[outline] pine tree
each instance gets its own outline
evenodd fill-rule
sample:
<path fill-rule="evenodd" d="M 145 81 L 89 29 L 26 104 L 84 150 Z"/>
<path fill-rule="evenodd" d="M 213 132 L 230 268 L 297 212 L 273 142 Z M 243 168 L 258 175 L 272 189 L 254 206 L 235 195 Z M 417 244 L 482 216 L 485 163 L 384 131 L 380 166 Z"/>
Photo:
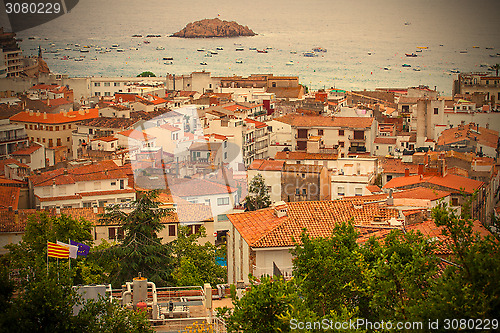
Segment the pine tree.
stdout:
<path fill-rule="evenodd" d="M 267 187 L 263 178 L 261 174 L 257 174 L 252 180 L 249 185 L 249 192 L 245 199 L 245 203 L 247 210 L 252 211 L 268 207 L 270 206 L 271 202 Z"/>

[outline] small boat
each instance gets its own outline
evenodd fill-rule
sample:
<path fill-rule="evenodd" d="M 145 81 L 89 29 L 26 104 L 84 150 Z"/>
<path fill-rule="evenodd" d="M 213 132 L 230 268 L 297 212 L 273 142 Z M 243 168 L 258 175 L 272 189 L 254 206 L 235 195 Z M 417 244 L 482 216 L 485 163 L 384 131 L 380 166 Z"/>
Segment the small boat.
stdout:
<path fill-rule="evenodd" d="M 258 53 L 268 53 L 268 51 L 266 50 L 257 50 Z"/>
<path fill-rule="evenodd" d="M 80 49 L 80 52 L 83 53 L 87 53 L 90 51 L 87 49 Z"/>
<path fill-rule="evenodd" d="M 115 50 L 118 52 L 124 52 L 124 49 L 119 48 Z"/>
<path fill-rule="evenodd" d="M 95 61 L 99 59 L 97 57 L 93 57 L 93 58 L 90 59 L 93 60 Z"/>
<path fill-rule="evenodd" d="M 405 22 L 404 25 L 407 26 L 411 24 L 410 22 Z"/>
<path fill-rule="evenodd" d="M 150 44 L 150 41 L 146 40 L 144 40 L 143 43 L 146 44 Z"/>
<path fill-rule="evenodd" d="M 460 51 L 459 52 L 459 53 L 464 54 L 468 53 L 467 52 L 467 50 L 462 50 Z"/>
<path fill-rule="evenodd" d="M 402 67 L 411 67 L 411 65 L 407 64 L 403 64 Z"/>
<path fill-rule="evenodd" d="M 168 61 L 174 60 L 174 58 L 172 57 L 163 57 L 163 60 Z"/>
<path fill-rule="evenodd" d="M 368 52 L 368 55 L 372 55 L 372 52 Z"/>
<path fill-rule="evenodd" d="M 312 51 L 317 52 L 327 52 L 327 50 L 321 47 L 316 47 L 312 49 L 314 50 Z"/>
<path fill-rule="evenodd" d="M 297 51 L 293 51 L 295 50 L 289 52 L 292 54 L 297 54 Z"/>
<path fill-rule="evenodd" d="M 473 48 L 479 48 L 479 46 L 473 46 Z"/>
<path fill-rule="evenodd" d="M 132 37 L 141 38 L 142 38 L 142 35 L 140 34 L 135 34 L 133 35 L 132 36 Z"/>
<path fill-rule="evenodd" d="M 80 44 L 75 44 L 74 46 L 78 48 L 79 46 L 80 48 Z"/>
<path fill-rule="evenodd" d="M 234 50 L 239 51 L 244 51 L 244 48 L 242 47 L 238 47 Z"/>
<path fill-rule="evenodd" d="M 428 47 L 426 46 L 417 46 L 417 49 L 428 49 Z"/>
<path fill-rule="evenodd" d="M 391 67 L 389 66 L 387 66 L 382 69 L 386 70 L 391 70 Z"/>
<path fill-rule="evenodd" d="M 239 64 L 243 64 L 243 61 L 239 59 L 235 61 L 237 62 L 235 63 Z"/>
<path fill-rule="evenodd" d="M 419 49 L 415 51 L 421 53 L 422 51 L 423 50 Z"/>
<path fill-rule="evenodd" d="M 157 36 L 153 34 L 149 34 L 145 37 L 148 38 L 153 38 Z"/>
<path fill-rule="evenodd" d="M 208 64 L 205 62 L 200 62 L 200 65 L 204 65 L 204 66 Z"/>
<path fill-rule="evenodd" d="M 285 64 L 288 66 L 294 65 L 294 62 L 293 61 L 289 61 Z"/>
<path fill-rule="evenodd" d="M 118 48 L 119 46 L 119 44 L 113 44 L 112 43 L 111 48 Z"/>
<path fill-rule="evenodd" d="M 486 47 L 486 49 L 491 50 L 495 49 L 492 47 Z"/>
<path fill-rule="evenodd" d="M 74 61 L 82 61 L 85 59 L 81 58 L 75 58 Z"/>
<path fill-rule="evenodd" d="M 212 50 L 208 50 L 207 52 L 213 55 L 217 55 L 219 53 L 217 52 Z"/>
<path fill-rule="evenodd" d="M 455 74 L 459 74 L 461 72 L 457 69 L 453 69 L 451 70 L 450 71 L 450 72 Z"/>
<path fill-rule="evenodd" d="M 416 67 L 412 69 L 415 71 L 421 71 L 421 68 L 420 67 Z"/>
<path fill-rule="evenodd" d="M 71 50 L 71 48 L 70 47 L 66 47 L 65 50 Z"/>
<path fill-rule="evenodd" d="M 102 51 L 102 48 L 100 47 L 98 47 L 94 49 L 96 50 L 94 51 L 98 52 Z"/>
<path fill-rule="evenodd" d="M 203 48 L 198 48 L 197 51 L 200 52 L 205 52 L 205 49 Z"/>
<path fill-rule="evenodd" d="M 166 65 L 173 65 L 173 61 L 167 61 L 163 63 Z"/>
<path fill-rule="evenodd" d="M 165 48 L 161 46 L 159 46 L 155 48 L 157 49 L 155 50 L 165 50 Z"/>
<path fill-rule="evenodd" d="M 274 49 L 272 47 L 268 46 L 267 45 L 266 50 L 269 50 Z"/>
<path fill-rule="evenodd" d="M 223 47 L 217 47 L 216 50 L 220 50 L 219 51 L 223 50 Z"/>
<path fill-rule="evenodd" d="M 405 56 L 408 57 L 417 57 L 418 55 L 414 53 L 408 54 L 409 53 L 405 53 Z"/>
<path fill-rule="evenodd" d="M 207 57 L 212 57 L 212 54 L 207 52 L 204 56 Z"/>
<path fill-rule="evenodd" d="M 313 52 L 307 52 L 303 53 L 303 56 L 306 57 L 318 57 L 316 56 L 318 55 Z"/>
<path fill-rule="evenodd" d="M 249 50 L 257 50 L 257 48 L 255 47 L 250 47 Z"/>

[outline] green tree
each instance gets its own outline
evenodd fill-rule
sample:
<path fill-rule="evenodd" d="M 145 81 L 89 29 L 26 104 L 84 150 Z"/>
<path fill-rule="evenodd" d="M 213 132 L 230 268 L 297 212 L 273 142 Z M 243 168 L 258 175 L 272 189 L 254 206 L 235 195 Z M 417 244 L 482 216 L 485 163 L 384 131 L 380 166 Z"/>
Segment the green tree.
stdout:
<path fill-rule="evenodd" d="M 157 234 L 165 227 L 161 220 L 170 213 L 170 209 L 159 208 L 158 191 L 138 192 L 138 199 L 132 203 L 132 209 L 129 213 L 116 206 L 110 207 L 100 220 L 106 223 L 118 224 L 123 228 L 125 236 L 119 243 L 95 253 L 96 257 L 102 266 L 111 261 L 117 263 L 110 267 L 109 278 L 113 285 L 118 286 L 126 281 L 130 281 L 140 273 L 158 286 L 164 286 L 172 283 L 172 275 L 173 265 L 172 252 L 170 244 L 163 244 Z"/>
<path fill-rule="evenodd" d="M 428 308 L 429 317 L 438 318 L 497 318 L 500 311 L 500 286 L 497 281 L 500 274 L 500 241 L 491 235 L 484 237 L 474 231 L 472 219 L 470 213 L 472 198 L 462 207 L 460 214 L 443 203 L 433 209 L 432 215 L 437 225 L 443 227 L 443 233 L 451 239 L 447 245 L 453 254 L 451 260 L 454 264 L 448 265 L 432 290 Z"/>
<path fill-rule="evenodd" d="M 358 235 L 351 222 L 336 225 L 330 238 L 312 238 L 304 231 L 301 236 L 301 244 L 292 249 L 294 273 L 294 277 L 299 280 L 299 291 L 305 300 L 307 307 L 321 317 L 327 316 L 332 312 L 341 313 L 345 310 L 350 312 L 359 307 L 366 306 L 363 296 L 364 282 L 362 276 L 366 266 L 362 253 L 356 241 Z"/>
<path fill-rule="evenodd" d="M 249 185 L 248 194 L 245 198 L 245 203 L 247 210 L 252 211 L 268 207 L 270 206 L 271 202 L 267 187 L 265 183 L 264 179 L 259 172 L 252 180 Z"/>
<path fill-rule="evenodd" d="M 137 75 L 137 77 L 156 77 L 156 76 L 153 72 L 149 71 L 145 71 Z"/>
<path fill-rule="evenodd" d="M 217 264 L 215 260 L 219 252 L 216 247 L 209 242 L 203 244 L 199 244 L 199 238 L 206 237 L 205 228 L 201 227 L 197 233 L 192 234 L 189 227 L 179 225 L 177 239 L 172 242 L 173 251 L 176 258 L 176 266 L 174 274 L 175 281 L 177 286 L 190 285 L 202 285 L 205 283 L 209 283 L 213 286 L 224 283 L 226 279 L 226 269 Z"/>

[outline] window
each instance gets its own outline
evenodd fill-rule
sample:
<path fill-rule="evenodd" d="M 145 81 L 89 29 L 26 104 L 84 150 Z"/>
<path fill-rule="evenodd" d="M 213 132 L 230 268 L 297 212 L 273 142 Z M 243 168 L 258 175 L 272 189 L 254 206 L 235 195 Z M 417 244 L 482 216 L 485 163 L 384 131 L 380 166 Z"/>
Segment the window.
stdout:
<path fill-rule="evenodd" d="M 33 125 L 29 125 L 29 129 L 32 130 L 33 129 Z"/>
<path fill-rule="evenodd" d="M 61 138 L 57 138 L 57 146 L 61 146 L 62 144 Z"/>
<path fill-rule="evenodd" d="M 338 133 L 339 136 L 344 136 L 344 130 L 339 130 Z"/>
<path fill-rule="evenodd" d="M 86 208 L 91 208 L 92 206 L 92 202 L 83 202 L 83 207 Z"/>
<path fill-rule="evenodd" d="M 111 86 L 110 85 L 110 82 L 104 82 L 104 86 L 107 87 Z"/>
<path fill-rule="evenodd" d="M 355 196 L 362 196 L 362 191 L 364 190 L 360 187 L 356 187 L 355 190 Z"/>
<path fill-rule="evenodd" d="M 227 141 L 224 141 L 224 148 L 227 148 Z"/>
<path fill-rule="evenodd" d="M 434 108 L 434 115 L 438 115 L 439 111 L 439 109 L 438 108 Z"/>
<path fill-rule="evenodd" d="M 48 144 L 49 147 L 53 147 L 53 139 L 49 139 Z"/>
<path fill-rule="evenodd" d="M 169 226 L 168 224 L 168 236 L 176 236 L 176 228 L 174 224 L 170 224 Z"/>
<path fill-rule="evenodd" d="M 386 180 L 388 182 L 394 177 L 391 175 L 387 175 Z"/>
<path fill-rule="evenodd" d="M 113 181 L 113 183 L 112 181 L 110 185 L 112 186 L 116 186 L 116 181 Z"/>
<path fill-rule="evenodd" d="M 388 146 L 388 151 L 391 152 L 392 150 L 392 146 Z"/>
<path fill-rule="evenodd" d="M 108 239 L 113 240 L 117 239 L 116 238 L 116 229 L 114 227 L 110 227 L 109 229 L 108 227 Z"/>
<path fill-rule="evenodd" d="M 295 193 L 298 197 L 300 194 L 300 189 L 297 188 Z"/>
<path fill-rule="evenodd" d="M 194 225 L 194 233 L 196 234 L 200 232 L 200 228 L 203 226 L 198 224 L 196 225 Z"/>
<path fill-rule="evenodd" d="M 123 228 L 119 227 L 121 228 L 117 228 L 117 239 L 120 240 L 124 238 L 124 232 Z"/>
<path fill-rule="evenodd" d="M 59 131 L 59 126 L 55 126 L 55 131 Z"/>
<path fill-rule="evenodd" d="M 67 142 L 71 141 L 70 140 L 70 137 L 67 137 Z"/>
<path fill-rule="evenodd" d="M 318 131 L 318 135 L 323 135 L 324 133 L 323 129 L 319 129 Z"/>
<path fill-rule="evenodd" d="M 337 193 L 339 196 L 343 196 L 345 195 L 345 191 L 343 186 L 338 186 L 337 189 Z"/>
<path fill-rule="evenodd" d="M 225 198 L 218 198 L 217 201 L 217 205 L 220 206 L 225 205 L 229 205 L 229 198 L 227 197 L 223 197 Z"/>
<path fill-rule="evenodd" d="M 100 87 L 100 83 L 99 82 L 95 82 L 94 85 L 96 87 Z"/>
<path fill-rule="evenodd" d="M 68 126 L 68 129 L 71 129 L 72 127 L 70 123 Z"/>
<path fill-rule="evenodd" d="M 377 144 L 376 149 L 377 150 L 379 150 L 379 146 Z"/>
<path fill-rule="evenodd" d="M 104 96 L 111 96 L 110 92 L 106 92 L 105 91 Z"/>
<path fill-rule="evenodd" d="M 120 86 L 120 83 L 119 82 L 115 82 L 114 85 L 115 87 Z"/>
<path fill-rule="evenodd" d="M 205 204 L 209 206 L 210 206 L 210 202 L 211 204 L 210 199 L 205 199 Z"/>
<path fill-rule="evenodd" d="M 344 142 L 343 141 L 339 141 L 339 147 L 343 148 L 344 146 Z"/>
<path fill-rule="evenodd" d="M 100 92 L 95 92 L 95 94 L 94 92 L 95 96 L 100 96 L 101 95 Z"/>
<path fill-rule="evenodd" d="M 224 158 L 226 161 L 227 157 L 227 152 L 225 152 L 224 154 Z"/>
<path fill-rule="evenodd" d="M 42 138 L 42 143 L 45 143 L 46 141 L 46 139 L 44 138 Z"/>
<path fill-rule="evenodd" d="M 66 129 L 66 125 L 63 125 L 62 129 L 65 130 Z"/>
<path fill-rule="evenodd" d="M 302 189 L 302 193 L 305 197 L 307 194 L 307 190 L 306 189 Z"/>
<path fill-rule="evenodd" d="M 458 200 L 458 198 L 452 198 L 452 200 L 451 205 L 453 206 L 457 206 L 459 205 Z"/>
<path fill-rule="evenodd" d="M 302 178 L 306 178 L 306 174 L 304 173 L 302 173 L 301 176 Z"/>

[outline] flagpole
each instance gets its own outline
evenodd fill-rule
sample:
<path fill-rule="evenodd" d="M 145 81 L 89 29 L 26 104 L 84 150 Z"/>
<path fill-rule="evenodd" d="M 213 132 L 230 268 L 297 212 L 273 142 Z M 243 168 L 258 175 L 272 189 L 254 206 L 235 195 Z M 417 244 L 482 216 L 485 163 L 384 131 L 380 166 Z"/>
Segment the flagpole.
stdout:
<path fill-rule="evenodd" d="M 47 244 L 47 276 L 49 272 L 49 254 L 48 245 L 48 241 Z"/>
<path fill-rule="evenodd" d="M 71 271 L 71 258 L 69 255 L 68 260 L 69 271 L 70 269 Z M 71 242 L 69 238 L 68 239 L 68 244 L 71 245 Z"/>

